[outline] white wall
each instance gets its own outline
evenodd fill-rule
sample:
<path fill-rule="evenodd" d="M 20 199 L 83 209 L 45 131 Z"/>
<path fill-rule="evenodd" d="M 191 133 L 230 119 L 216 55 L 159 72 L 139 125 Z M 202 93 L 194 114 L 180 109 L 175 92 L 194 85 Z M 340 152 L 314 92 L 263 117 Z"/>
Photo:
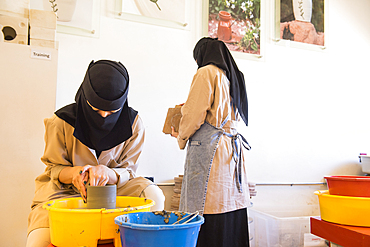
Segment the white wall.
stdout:
<path fill-rule="evenodd" d="M 257 61 L 236 58 L 239 68 L 245 75 L 250 107 L 249 126 L 241 130 L 252 146 L 252 150 L 246 153 L 249 178 L 257 183 L 272 182 L 321 182 L 325 175 L 346 174 L 361 174 L 361 168 L 357 157 L 360 152 L 366 152 L 369 148 L 369 119 L 366 115 L 369 104 L 367 94 L 369 89 L 367 73 L 367 64 L 364 59 L 370 54 L 369 16 L 364 12 L 370 8 L 370 2 L 358 0 L 354 1 L 337 1 L 327 0 L 326 50 L 322 51 L 292 48 L 276 44 L 271 38 L 271 26 L 273 22 L 271 0 L 265 5 L 265 34 L 263 58 Z M 140 112 L 146 127 L 146 144 L 140 160 L 139 174 L 155 176 L 155 182 L 167 182 L 183 172 L 185 151 L 179 151 L 175 140 L 161 132 L 168 107 L 185 101 L 192 77 L 196 70 L 196 65 L 192 57 L 192 48 L 201 36 L 201 1 L 191 1 L 196 8 L 190 19 L 190 30 L 181 30 L 133 22 L 114 18 L 114 0 L 102 1 L 101 16 L 100 37 L 96 39 L 59 33 L 57 38 L 60 43 L 57 97 L 57 108 L 73 101 L 75 93 L 83 78 L 88 63 L 93 59 L 108 59 L 119 60 L 127 66 L 131 80 L 129 98 L 129 104 Z M 276 196 L 276 203 L 280 202 L 278 192 L 270 195 L 271 187 L 258 187 L 259 197 L 255 198 L 255 204 L 271 203 L 271 196 Z M 308 192 L 308 202 L 315 199 L 313 193 Z M 282 187 L 281 192 L 286 194 L 288 188 Z M 301 193 L 304 189 L 297 189 L 295 193 Z M 313 187 L 312 191 L 320 188 Z"/>
<path fill-rule="evenodd" d="M 266 3 L 265 14 L 266 36 L 264 57 L 259 61 L 236 59 L 240 69 L 245 75 L 250 107 L 249 126 L 242 131 L 253 147 L 247 154 L 249 178 L 257 182 L 269 182 L 276 181 L 289 182 L 310 181 L 321 182 L 324 175 L 341 174 L 357 174 L 361 172 L 357 157 L 359 152 L 366 152 L 368 148 L 369 120 L 365 115 L 368 108 L 367 89 L 368 91 L 367 64 L 363 61 L 370 51 L 370 36 L 368 31 L 370 18 L 364 11 L 370 7 L 370 2 L 358 0 L 350 2 L 328 0 L 328 6 L 326 40 L 326 49 L 322 52 L 287 47 L 276 44 L 271 38 L 272 10 L 270 4 Z M 185 101 L 192 77 L 196 70 L 196 65 L 192 57 L 193 46 L 200 36 L 201 10 L 194 11 L 198 15 L 191 15 L 191 31 L 174 29 L 128 21 L 114 18 L 114 0 L 102 1 L 100 37 L 96 39 L 59 33 L 57 38 L 60 43 L 57 97 L 57 108 L 73 101 L 75 93 L 82 80 L 88 64 L 92 59 L 108 59 L 119 60 L 127 66 L 131 80 L 129 98 L 129 104 L 139 111 L 146 125 L 147 135 L 145 149 L 140 159 L 139 174 L 155 176 L 157 182 L 169 181 L 182 172 L 185 151 L 178 150 L 175 140 L 161 133 L 167 108 Z"/>

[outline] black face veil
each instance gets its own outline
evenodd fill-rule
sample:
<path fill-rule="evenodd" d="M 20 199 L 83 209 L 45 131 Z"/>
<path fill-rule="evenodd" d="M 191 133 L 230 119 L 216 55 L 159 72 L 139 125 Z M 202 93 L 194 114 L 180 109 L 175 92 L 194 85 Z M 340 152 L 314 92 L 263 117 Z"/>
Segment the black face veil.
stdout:
<path fill-rule="evenodd" d="M 238 68 L 230 52 L 224 42 L 212 38 L 206 37 L 199 40 L 194 49 L 193 54 L 194 59 L 197 61 L 199 68 L 207 65 L 212 64 L 216 66 L 225 71 L 226 75 L 230 82 L 230 95 L 232 99 L 233 106 L 237 108 L 240 115 L 247 126 L 248 124 L 248 107 L 247 94 L 245 86 L 244 76 L 242 72 Z"/>
<path fill-rule="evenodd" d="M 75 128 L 73 135 L 84 144 L 100 153 L 102 151 L 107 150 L 125 141 L 132 136 L 132 124 L 137 114 L 137 112 L 128 106 L 127 97 L 129 86 L 129 77 L 126 69 L 121 63 L 107 60 L 101 60 L 96 62 L 92 61 L 89 66 L 84 79 L 76 95 L 75 99 L 76 103 L 64 107 L 57 111 L 56 115 L 64 120 Z M 120 110 L 108 116 L 103 117 L 92 109 L 90 105 L 100 110 L 107 111 L 111 111 Z"/>

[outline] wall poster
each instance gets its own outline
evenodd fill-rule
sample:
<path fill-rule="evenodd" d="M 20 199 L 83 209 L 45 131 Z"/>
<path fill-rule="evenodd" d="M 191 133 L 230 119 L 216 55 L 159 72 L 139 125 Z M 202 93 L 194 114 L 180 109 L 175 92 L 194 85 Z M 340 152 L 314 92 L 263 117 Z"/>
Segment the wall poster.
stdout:
<path fill-rule="evenodd" d="M 298 42 L 323 47 L 325 46 L 325 0 L 276 0 L 276 21 L 275 36 L 276 40 L 285 40 Z"/>
<path fill-rule="evenodd" d="M 188 28 L 188 20 L 187 16 L 189 4 L 188 5 L 189 0 L 116 0 L 116 11 L 118 15 L 117 18 L 140 22 L 150 24 L 163 26 L 175 28 L 186 29 Z"/>
<path fill-rule="evenodd" d="M 39 9 L 56 12 L 57 18 L 57 32 L 94 37 L 98 36 L 100 15 L 100 0 L 34 0 L 30 0 L 30 4 L 31 8 L 35 9 Z"/>
<path fill-rule="evenodd" d="M 205 34 L 210 37 L 217 38 L 225 42 L 230 51 L 234 52 L 234 54 L 239 53 L 256 55 L 253 57 L 261 57 L 261 0 L 204 0 L 204 9 L 205 15 L 204 19 L 207 23 L 207 28 L 204 24 Z"/>

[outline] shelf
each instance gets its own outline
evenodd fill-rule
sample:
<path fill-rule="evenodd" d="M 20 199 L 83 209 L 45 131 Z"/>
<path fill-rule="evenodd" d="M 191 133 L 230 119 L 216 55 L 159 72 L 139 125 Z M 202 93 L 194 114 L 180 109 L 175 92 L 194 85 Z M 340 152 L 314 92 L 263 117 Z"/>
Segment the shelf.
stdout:
<path fill-rule="evenodd" d="M 364 227 L 350 226 L 332 223 L 323 220 L 319 217 L 310 217 L 311 233 L 325 239 L 342 246 L 347 247 L 361 247 L 370 246 L 370 227 Z"/>

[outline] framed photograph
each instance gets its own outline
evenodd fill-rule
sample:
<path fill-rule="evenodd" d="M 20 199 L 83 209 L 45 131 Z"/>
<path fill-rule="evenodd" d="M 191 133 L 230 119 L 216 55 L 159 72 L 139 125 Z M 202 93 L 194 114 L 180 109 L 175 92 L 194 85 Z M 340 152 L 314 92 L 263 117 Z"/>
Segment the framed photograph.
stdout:
<path fill-rule="evenodd" d="M 94 37 L 98 37 L 99 33 L 100 17 L 100 0 L 30 0 L 30 4 L 31 8 L 36 9 L 49 10 L 55 12 L 57 16 L 57 32 L 78 35 Z"/>
<path fill-rule="evenodd" d="M 229 49 L 235 56 L 245 58 L 256 58 L 258 59 L 262 57 L 262 42 L 261 14 L 262 10 L 261 3 L 264 0 L 203 0 L 203 31 L 204 35 L 224 41 Z"/>
<path fill-rule="evenodd" d="M 149 24 L 170 27 L 172 28 L 187 29 L 189 28 L 188 18 L 189 0 L 116 0 L 116 8 L 117 18 Z"/>
<path fill-rule="evenodd" d="M 325 0 L 275 0 L 275 29 L 274 40 L 288 46 L 293 46 L 301 48 L 305 48 L 321 50 L 325 49 L 325 35 L 326 29 L 325 25 L 326 7 Z"/>

